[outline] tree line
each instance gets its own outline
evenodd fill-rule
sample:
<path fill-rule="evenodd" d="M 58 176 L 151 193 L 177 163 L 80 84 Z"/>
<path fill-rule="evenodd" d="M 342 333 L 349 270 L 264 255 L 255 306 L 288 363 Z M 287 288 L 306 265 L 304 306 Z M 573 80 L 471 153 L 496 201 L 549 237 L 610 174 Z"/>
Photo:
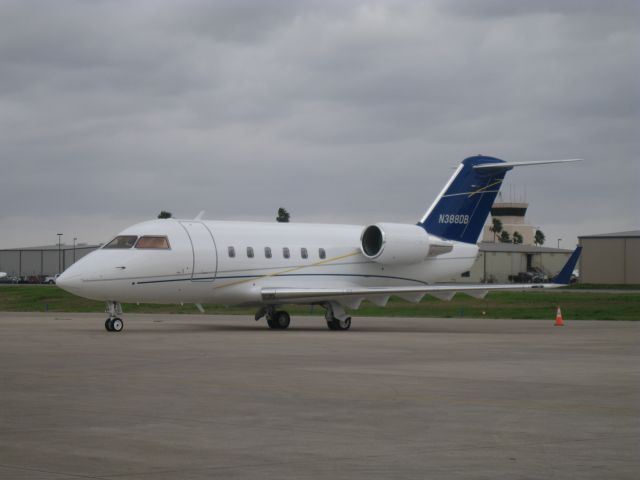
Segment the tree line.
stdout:
<path fill-rule="evenodd" d="M 494 243 L 497 239 L 503 243 L 523 244 L 523 235 L 517 231 L 514 231 L 511 237 L 508 232 L 503 229 L 503 225 L 500 219 L 496 218 L 492 218 L 492 225 L 489 229 L 494 235 Z M 536 229 L 534 236 L 534 244 L 540 246 L 545 243 L 545 235 L 540 229 Z"/>

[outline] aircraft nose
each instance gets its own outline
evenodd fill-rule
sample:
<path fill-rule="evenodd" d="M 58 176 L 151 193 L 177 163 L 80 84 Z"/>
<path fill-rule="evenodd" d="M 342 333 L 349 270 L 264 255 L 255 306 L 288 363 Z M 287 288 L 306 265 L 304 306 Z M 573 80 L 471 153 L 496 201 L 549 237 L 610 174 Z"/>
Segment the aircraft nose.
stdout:
<path fill-rule="evenodd" d="M 82 282 L 81 275 L 77 272 L 69 271 L 69 270 L 62 273 L 56 280 L 57 286 L 71 293 L 80 286 Z"/>

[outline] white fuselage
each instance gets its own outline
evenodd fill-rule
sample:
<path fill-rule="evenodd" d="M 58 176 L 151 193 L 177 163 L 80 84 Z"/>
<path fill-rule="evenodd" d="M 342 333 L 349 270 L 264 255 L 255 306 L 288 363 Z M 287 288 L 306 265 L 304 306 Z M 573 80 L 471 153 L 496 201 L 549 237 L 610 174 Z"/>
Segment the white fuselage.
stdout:
<path fill-rule="evenodd" d="M 360 252 L 360 238 L 364 226 L 319 224 L 239 222 L 162 219 L 145 222 L 130 227 L 119 234 L 136 236 L 153 235 L 167 236 L 171 248 L 162 250 L 133 248 L 121 249 L 102 248 L 81 259 L 64 272 L 65 289 L 84 297 L 107 301 L 163 303 L 210 303 L 228 305 L 262 305 L 261 289 L 283 287 L 294 288 L 412 286 L 428 284 L 452 278 L 470 269 L 478 252 L 477 246 L 453 241 L 454 248 L 448 253 L 426 258 L 423 262 L 407 265 L 383 265 L 370 260 Z M 284 248 L 289 250 L 289 259 L 284 255 Z M 230 246 L 236 255 L 230 257 Z M 248 249 L 254 250 L 252 258 Z M 303 259 L 303 248 L 307 254 Z"/>

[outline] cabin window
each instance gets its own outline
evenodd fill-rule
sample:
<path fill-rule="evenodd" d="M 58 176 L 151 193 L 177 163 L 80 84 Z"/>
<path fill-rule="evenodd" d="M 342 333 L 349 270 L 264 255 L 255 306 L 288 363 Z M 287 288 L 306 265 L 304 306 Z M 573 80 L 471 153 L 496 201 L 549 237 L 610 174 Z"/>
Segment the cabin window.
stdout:
<path fill-rule="evenodd" d="M 170 249 L 168 238 L 165 236 L 141 236 L 134 247 L 140 249 L 162 249 L 166 250 Z"/>
<path fill-rule="evenodd" d="M 106 249 L 128 249 L 133 247 L 138 237 L 134 235 L 124 235 L 116 237 L 102 248 Z"/>
<path fill-rule="evenodd" d="M 247 250 L 247 257 L 250 258 L 254 258 L 254 251 L 253 247 L 248 246 L 246 252 Z"/>
<path fill-rule="evenodd" d="M 272 258 L 272 252 L 270 247 L 265 247 L 264 250 L 265 258 Z"/>
<path fill-rule="evenodd" d="M 283 257 L 288 259 L 289 257 L 290 259 L 290 251 L 288 247 L 283 247 Z"/>
<path fill-rule="evenodd" d="M 324 248 L 319 248 L 319 258 L 321 259 L 325 259 L 326 257 L 326 252 Z"/>
<path fill-rule="evenodd" d="M 303 247 L 302 249 L 301 247 L 301 256 L 303 259 L 307 259 L 308 257 L 308 253 L 307 249 Z"/>
<path fill-rule="evenodd" d="M 233 246 L 229 246 L 228 249 L 228 255 L 230 258 L 234 258 L 235 256 L 235 248 Z"/>

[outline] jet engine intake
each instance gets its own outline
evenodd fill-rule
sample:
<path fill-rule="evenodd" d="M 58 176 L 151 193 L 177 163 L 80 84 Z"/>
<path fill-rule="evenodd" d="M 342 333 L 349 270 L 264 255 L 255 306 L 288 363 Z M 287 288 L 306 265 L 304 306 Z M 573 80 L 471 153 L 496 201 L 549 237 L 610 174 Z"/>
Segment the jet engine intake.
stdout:
<path fill-rule="evenodd" d="M 389 223 L 379 223 L 365 227 L 361 235 L 361 251 L 364 256 L 377 263 L 391 265 L 403 265 L 423 262 L 430 256 L 435 256 L 450 252 L 454 248 L 452 243 L 430 235 L 421 227 L 417 225 Z"/>
<path fill-rule="evenodd" d="M 378 263 L 392 265 L 397 265 L 417 263 L 424 261 L 429 255 L 429 235 L 422 227 L 414 225 L 387 223 L 380 223 L 364 228 L 361 237 L 361 250 L 364 256 Z"/>

